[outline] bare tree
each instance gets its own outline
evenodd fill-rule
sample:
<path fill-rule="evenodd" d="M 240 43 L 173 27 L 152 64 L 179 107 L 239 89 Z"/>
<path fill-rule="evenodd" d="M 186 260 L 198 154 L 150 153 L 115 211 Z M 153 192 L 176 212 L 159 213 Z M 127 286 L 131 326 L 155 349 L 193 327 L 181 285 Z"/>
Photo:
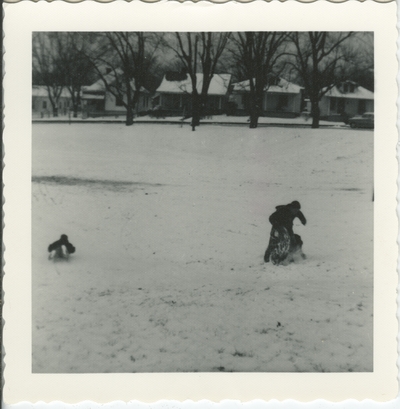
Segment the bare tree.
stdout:
<path fill-rule="evenodd" d="M 100 78 L 103 82 L 107 91 L 113 95 L 126 109 L 126 125 L 132 125 L 134 121 L 134 110 L 139 100 L 140 93 L 145 85 L 151 67 L 155 60 L 155 51 L 159 45 L 151 34 L 143 32 L 107 32 L 103 34 L 97 34 L 96 38 L 92 43 L 91 50 L 86 55 Z"/>
<path fill-rule="evenodd" d="M 229 32 L 222 33 L 200 32 L 200 42 L 201 46 L 199 51 L 199 57 L 201 65 L 201 69 L 203 74 L 203 80 L 200 97 L 200 117 L 204 114 L 203 110 L 206 105 L 209 87 L 212 79 L 216 71 L 217 66 L 226 47 L 228 41 L 231 35 Z"/>
<path fill-rule="evenodd" d="M 77 117 L 81 102 L 81 92 L 82 86 L 87 85 L 93 80 L 93 70 L 91 65 L 85 57 L 85 42 L 81 41 L 80 33 L 72 32 L 56 32 L 48 34 L 51 39 L 55 61 L 56 69 L 64 87 L 68 90 L 71 96 L 73 116 Z"/>
<path fill-rule="evenodd" d="M 374 32 L 356 32 L 352 38 L 352 41 L 347 42 L 341 47 L 345 64 L 343 68 L 344 74 L 346 78 L 354 81 L 371 91 L 374 91 Z"/>
<path fill-rule="evenodd" d="M 293 57 L 293 61 L 290 63 L 301 79 L 304 85 L 306 93 L 310 99 L 311 104 L 312 128 L 319 128 L 320 113 L 319 104 L 322 97 L 340 81 L 343 80 L 343 69 L 345 61 L 345 57 L 343 51 L 343 45 L 346 40 L 353 36 L 353 32 L 295 32 L 290 35 L 294 47 L 294 51 L 288 54 Z"/>
<path fill-rule="evenodd" d="M 53 114 L 54 118 L 58 116 L 58 105 L 61 94 L 63 90 L 63 79 L 61 74 L 58 69 L 58 63 L 54 38 L 43 32 L 34 32 L 32 38 L 32 53 L 33 75 L 40 83 L 46 87 L 49 99 L 52 106 Z"/>
<path fill-rule="evenodd" d="M 200 119 L 204 111 L 204 107 L 206 106 L 209 87 L 213 77 L 216 72 L 217 65 L 226 46 L 228 40 L 230 36 L 229 32 L 220 33 L 204 32 L 191 32 L 183 33 L 175 32 L 176 44 L 168 41 L 164 44 L 173 50 L 175 54 L 178 58 L 184 70 L 190 77 L 192 88 L 191 96 L 192 104 L 192 130 L 194 131 L 196 126 L 200 125 Z M 203 80 L 200 91 L 198 88 L 197 79 L 197 74 L 200 69 L 203 75 Z"/>
<path fill-rule="evenodd" d="M 257 128 L 259 118 L 262 113 L 262 109 L 264 94 L 268 87 L 279 62 L 284 53 L 282 47 L 287 37 L 287 33 L 283 32 L 244 32 L 236 34 L 231 51 L 237 65 L 237 71 L 240 77 L 248 80 L 249 86 L 249 102 L 250 128 Z"/>

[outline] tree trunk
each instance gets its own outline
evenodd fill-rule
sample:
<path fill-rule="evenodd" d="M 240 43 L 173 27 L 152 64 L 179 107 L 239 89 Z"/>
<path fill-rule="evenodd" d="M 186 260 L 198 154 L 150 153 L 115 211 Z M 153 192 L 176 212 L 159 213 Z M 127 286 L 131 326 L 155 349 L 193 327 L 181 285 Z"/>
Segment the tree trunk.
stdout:
<path fill-rule="evenodd" d="M 320 113 L 319 102 L 318 100 L 312 100 L 311 102 L 311 106 L 312 124 L 312 128 L 317 129 L 315 128 L 319 128 Z"/>
<path fill-rule="evenodd" d="M 129 104 L 127 108 L 126 119 L 126 126 L 128 126 L 133 125 L 134 121 L 134 115 L 132 106 Z"/>
<path fill-rule="evenodd" d="M 53 106 L 53 117 L 58 117 L 58 106 Z"/>
<path fill-rule="evenodd" d="M 200 110 L 201 108 L 200 103 L 200 99 L 198 95 L 193 94 L 192 97 L 192 124 L 191 122 L 192 127 L 192 131 L 195 131 L 195 127 L 200 125 Z"/>
<path fill-rule="evenodd" d="M 80 91 L 78 91 L 78 95 L 74 98 L 73 105 L 73 117 L 76 118 L 78 117 L 78 114 L 79 108 L 81 104 L 81 99 L 79 95 Z"/>
<path fill-rule="evenodd" d="M 192 131 L 195 131 L 195 127 L 200 125 L 200 116 L 199 112 L 193 112 L 192 116 L 192 120 L 191 124 L 192 128 Z"/>
<path fill-rule="evenodd" d="M 258 127 L 258 122 L 259 116 L 257 112 L 251 112 L 250 115 L 250 129 L 254 129 Z"/>
<path fill-rule="evenodd" d="M 76 103 L 73 103 L 73 117 L 76 118 L 78 117 L 78 103 L 74 102 Z"/>
<path fill-rule="evenodd" d="M 261 111 L 260 106 L 260 98 L 256 95 L 250 95 L 250 104 L 249 108 L 250 112 L 250 129 L 254 129 L 258 127 L 258 120 L 260 116 Z"/>
<path fill-rule="evenodd" d="M 199 126 L 200 124 L 200 114 L 201 113 L 198 112 L 194 113 L 192 117 L 192 121 L 194 125 L 195 126 Z"/>

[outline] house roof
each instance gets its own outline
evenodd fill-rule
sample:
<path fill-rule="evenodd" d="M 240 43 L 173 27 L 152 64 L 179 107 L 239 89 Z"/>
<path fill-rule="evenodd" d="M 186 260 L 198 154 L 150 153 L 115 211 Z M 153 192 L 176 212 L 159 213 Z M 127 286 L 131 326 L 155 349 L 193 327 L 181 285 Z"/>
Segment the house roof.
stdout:
<path fill-rule="evenodd" d="M 88 86 L 86 86 L 82 87 L 83 95 L 83 99 L 104 99 L 104 96 L 106 89 L 104 82 L 101 78 L 94 83 Z M 109 74 L 105 76 L 106 81 L 112 83 L 114 80 L 114 76 L 110 74 Z M 140 91 L 146 93 L 150 92 L 146 89 L 147 88 L 141 87 Z M 131 81 L 131 86 L 134 91 L 135 87 L 134 80 Z M 99 94 L 104 94 L 101 98 Z"/>
<path fill-rule="evenodd" d="M 354 83 L 355 87 L 353 92 L 342 93 L 338 86 L 335 86 L 325 94 L 325 96 L 330 97 L 344 98 L 355 99 L 362 99 L 373 100 L 374 98 L 374 93 Z"/>
<path fill-rule="evenodd" d="M 274 85 L 266 86 L 263 90 L 269 93 L 278 93 L 297 94 L 301 92 L 302 87 L 296 84 L 290 82 L 280 77 L 278 85 Z M 233 84 L 233 92 L 250 92 L 250 80 L 247 80 Z"/>
<path fill-rule="evenodd" d="M 83 93 L 100 92 L 105 92 L 105 86 L 103 80 L 99 79 L 94 83 L 88 86 L 86 86 L 82 87 L 82 89 Z"/>
<path fill-rule="evenodd" d="M 156 92 L 161 93 L 175 93 L 179 94 L 186 93 L 192 93 L 192 85 L 191 80 L 189 75 L 185 80 L 179 81 L 168 81 L 164 75 L 162 82 L 156 91 Z M 227 93 L 231 78 L 231 74 L 214 74 L 211 80 L 208 92 L 208 95 L 224 95 Z M 197 90 L 200 94 L 202 88 L 203 80 L 203 73 L 197 73 L 196 76 L 197 83 L 196 84 Z"/>
<path fill-rule="evenodd" d="M 48 91 L 46 86 L 38 85 L 33 85 L 32 88 L 32 96 L 35 97 L 48 97 Z M 67 88 L 63 88 L 63 89 L 60 96 L 62 97 L 69 98 L 71 97 L 70 93 Z"/>

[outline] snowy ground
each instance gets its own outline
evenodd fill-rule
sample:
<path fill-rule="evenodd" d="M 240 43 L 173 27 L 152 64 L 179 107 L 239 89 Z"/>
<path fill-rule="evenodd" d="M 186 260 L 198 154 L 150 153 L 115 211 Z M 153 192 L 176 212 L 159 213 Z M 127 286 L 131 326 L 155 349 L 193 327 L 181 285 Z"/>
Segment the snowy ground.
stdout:
<path fill-rule="evenodd" d="M 33 232 L 33 373 L 234 371 L 255 372 L 339 372 L 372 370 L 373 254 L 373 131 L 330 129 L 261 128 L 252 130 L 241 127 L 201 126 L 195 131 L 177 125 L 69 124 L 33 124 L 32 224 Z M 264 265 L 262 257 L 268 241 L 270 227 L 268 218 L 276 206 L 299 199 L 308 222 L 306 226 L 295 222 L 295 231 L 302 236 L 307 260 L 285 266 Z M 78 249 L 68 262 L 52 262 L 47 259 L 46 247 L 63 232 Z"/>
<path fill-rule="evenodd" d="M 62 115 L 55 117 L 49 115 L 42 118 L 36 114 L 33 121 L 48 122 L 63 122 L 67 121 L 76 122 L 113 122 L 117 121 L 124 122 L 126 118 L 126 114 L 122 113 L 120 116 L 108 116 L 82 119 L 81 114 L 76 118 L 66 115 Z M 284 125 L 311 126 L 312 121 L 310 117 L 299 116 L 294 118 L 262 117 L 260 117 L 258 123 L 261 125 Z M 249 126 L 249 116 L 238 116 L 214 115 L 201 120 L 201 124 L 218 124 L 218 123 Z M 182 121 L 182 117 L 178 116 L 168 117 L 156 117 L 147 115 L 145 116 L 139 116 L 134 120 L 139 123 L 145 123 L 154 122 L 158 123 L 173 122 L 190 124 L 192 118 L 188 118 Z M 343 122 L 335 122 L 323 120 L 320 120 L 320 126 L 341 127 L 349 127 Z"/>

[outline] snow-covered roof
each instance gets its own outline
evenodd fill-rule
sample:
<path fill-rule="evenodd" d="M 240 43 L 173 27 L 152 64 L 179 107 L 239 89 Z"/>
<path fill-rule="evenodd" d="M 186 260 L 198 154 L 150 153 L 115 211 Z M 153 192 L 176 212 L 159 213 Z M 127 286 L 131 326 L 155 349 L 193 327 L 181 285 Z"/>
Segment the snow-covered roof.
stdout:
<path fill-rule="evenodd" d="M 341 92 L 340 88 L 337 86 L 335 86 L 325 94 L 325 96 L 330 97 L 344 98 L 355 99 L 360 99 L 373 100 L 374 98 L 374 93 L 366 89 L 361 86 L 355 84 L 353 92 Z"/>
<path fill-rule="evenodd" d="M 101 78 L 94 83 L 88 86 L 86 86 L 82 87 L 82 88 L 84 99 L 86 98 L 87 100 L 87 96 L 92 93 L 96 94 L 97 93 L 105 93 L 106 89 L 104 82 Z M 105 76 L 105 80 L 109 83 L 112 84 L 115 80 L 114 76 L 110 74 L 109 74 Z M 141 87 L 140 91 L 146 93 L 150 92 L 146 89 L 147 88 Z M 131 82 L 131 87 L 134 91 L 135 89 L 135 84 L 133 79 Z"/>
<path fill-rule="evenodd" d="M 186 79 L 181 81 L 168 81 L 164 75 L 162 82 L 156 91 L 156 92 L 165 93 L 192 93 L 192 84 L 189 74 Z M 208 95 L 224 95 L 227 93 L 231 78 L 231 74 L 214 74 L 211 80 L 208 92 Z M 196 73 L 196 89 L 200 94 L 203 83 L 203 73 Z"/>
<path fill-rule="evenodd" d="M 94 83 L 88 86 L 83 86 L 82 89 L 83 93 L 100 92 L 105 92 L 105 86 L 103 80 L 99 79 Z"/>
<path fill-rule="evenodd" d="M 33 85 L 32 88 L 32 96 L 35 97 L 47 97 L 49 96 L 48 91 L 46 86 Z M 60 96 L 62 97 L 69 98 L 71 97 L 71 95 L 67 88 L 63 88 L 63 89 Z"/>
<path fill-rule="evenodd" d="M 280 93 L 297 94 L 301 92 L 302 87 L 296 84 L 290 82 L 280 77 L 278 85 L 273 85 L 267 86 L 263 89 L 269 93 Z M 233 84 L 233 92 L 250 92 L 250 80 L 247 80 Z"/>
<path fill-rule="evenodd" d="M 97 81 L 92 84 L 88 86 L 83 86 L 82 89 L 84 93 L 97 92 L 105 92 L 105 87 L 104 82 L 102 78 L 99 78 Z M 107 83 L 113 83 L 115 80 L 115 75 L 119 76 L 123 74 L 122 70 L 118 68 L 117 68 L 114 73 L 113 71 L 107 73 L 106 69 L 109 67 L 105 66 L 104 66 L 100 68 L 100 72 L 102 72 L 102 74 Z"/>

